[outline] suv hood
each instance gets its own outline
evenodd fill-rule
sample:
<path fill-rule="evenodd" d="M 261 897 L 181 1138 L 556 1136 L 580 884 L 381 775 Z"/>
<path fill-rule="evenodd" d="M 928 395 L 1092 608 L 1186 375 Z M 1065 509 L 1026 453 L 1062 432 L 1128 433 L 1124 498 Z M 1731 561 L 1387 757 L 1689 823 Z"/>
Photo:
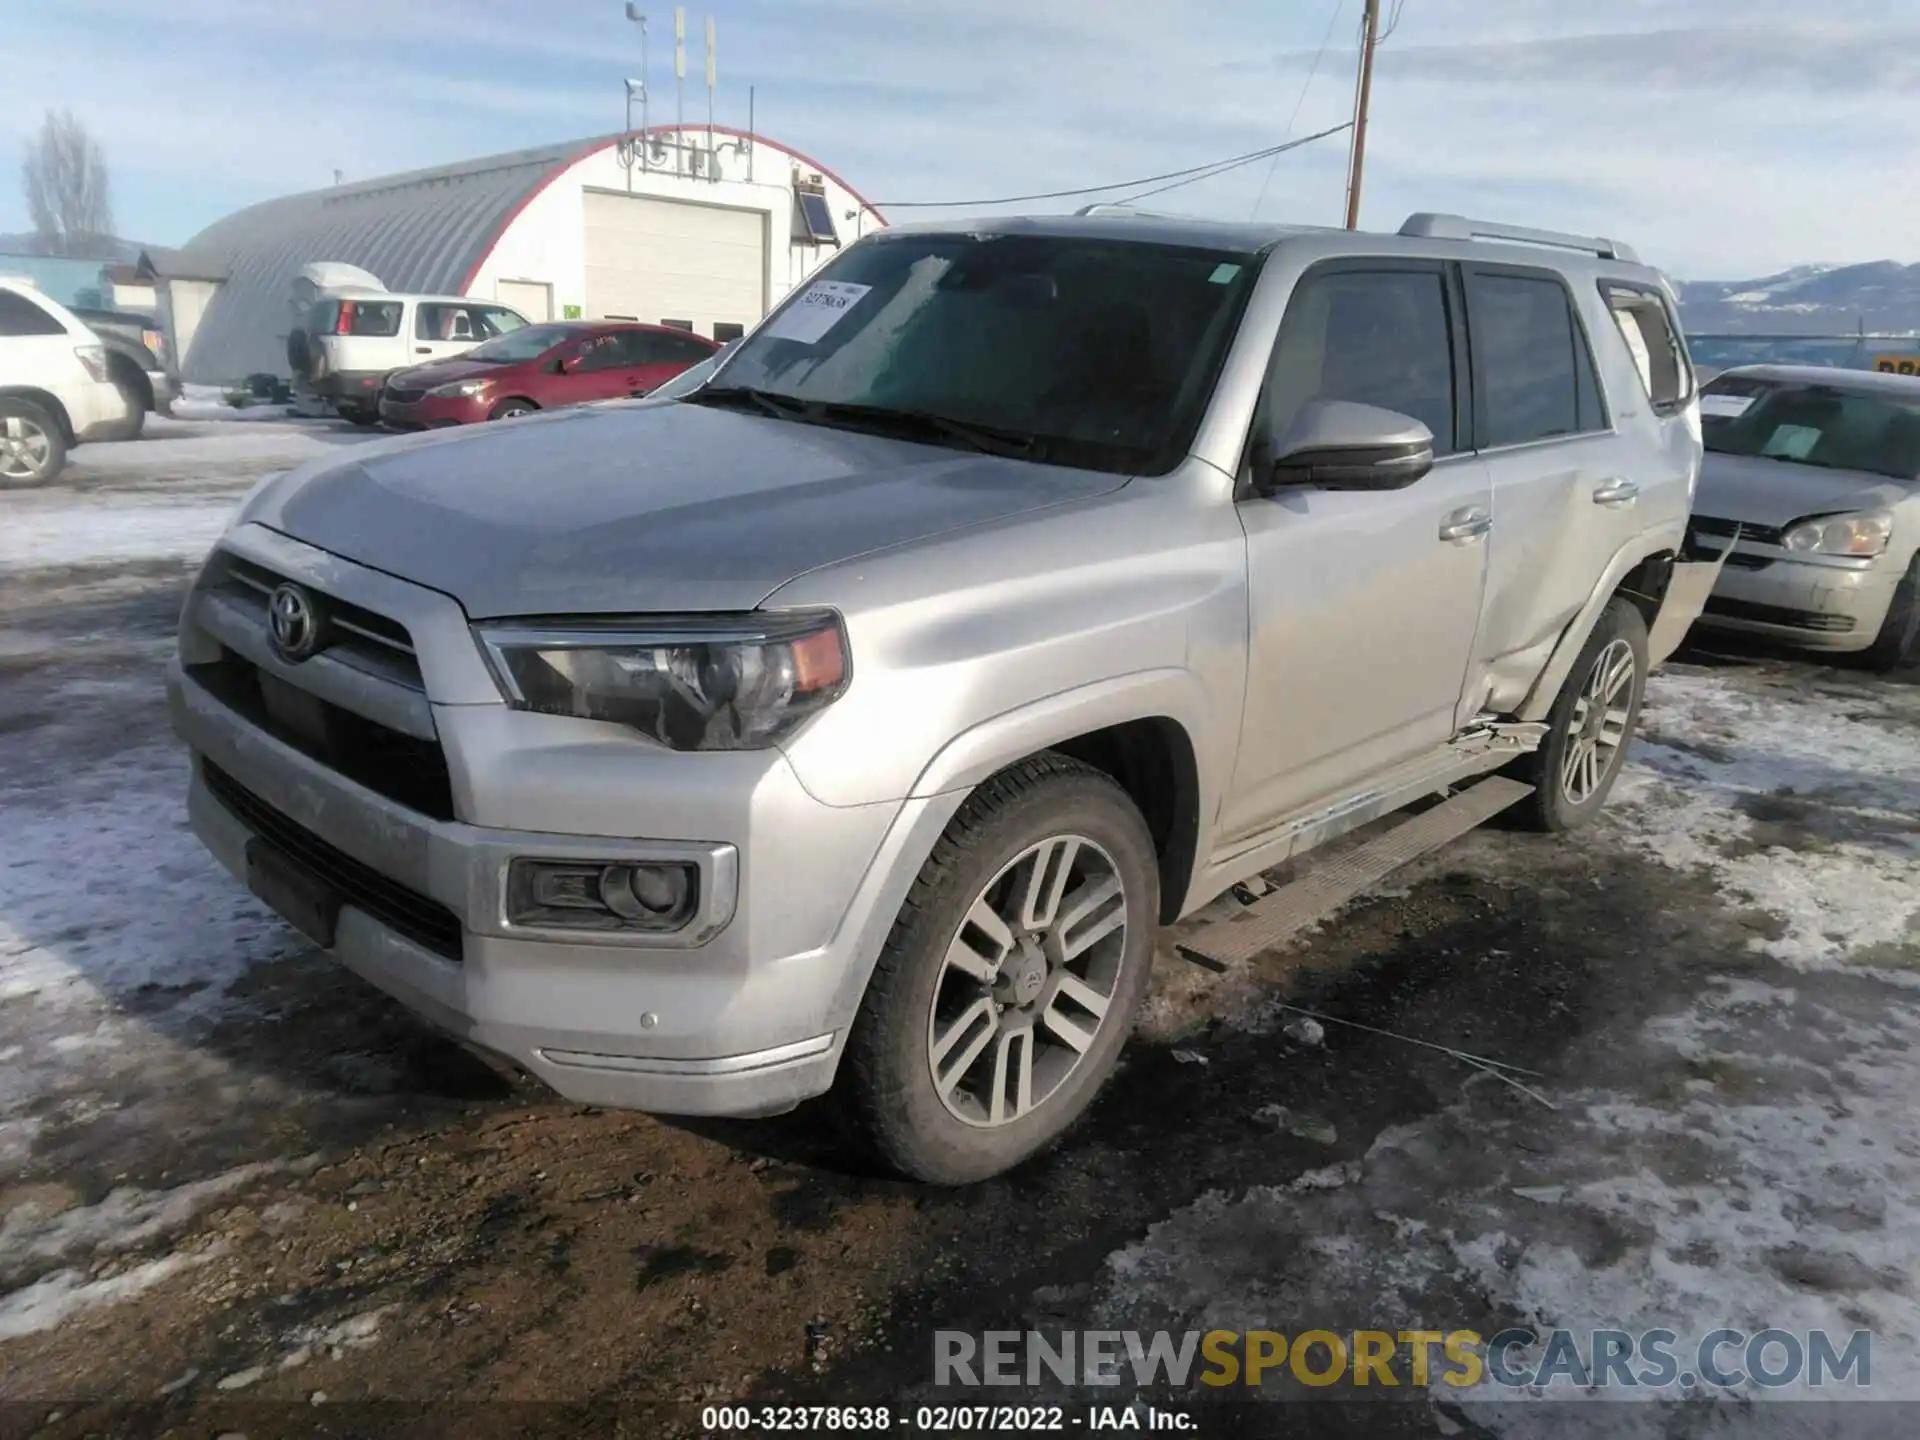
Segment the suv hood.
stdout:
<path fill-rule="evenodd" d="M 956 529 L 1109 492 L 1126 483 L 1123 476 L 1025 462 L 686 404 L 566 410 L 495 424 L 376 442 L 345 459 L 316 462 L 260 487 L 237 517 L 455 597 L 473 619 L 531 615 L 749 610 L 791 579 L 819 567 Z"/>
<path fill-rule="evenodd" d="M 1694 513 L 1782 528 L 1804 517 L 1858 510 L 1885 508 L 1915 493 L 1913 487 L 1867 472 L 1836 470 L 1786 461 L 1707 452 L 1694 502 Z"/>

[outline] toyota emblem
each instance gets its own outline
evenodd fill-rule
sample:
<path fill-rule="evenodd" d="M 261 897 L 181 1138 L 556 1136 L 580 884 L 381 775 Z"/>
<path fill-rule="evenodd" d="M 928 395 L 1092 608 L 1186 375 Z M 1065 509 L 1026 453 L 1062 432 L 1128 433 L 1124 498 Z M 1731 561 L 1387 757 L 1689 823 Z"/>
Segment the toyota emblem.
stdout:
<path fill-rule="evenodd" d="M 271 592 L 268 603 L 268 635 L 276 653 L 284 660 L 297 663 L 317 654 L 324 644 L 324 624 L 323 617 L 306 591 L 292 583 L 282 583 Z"/>

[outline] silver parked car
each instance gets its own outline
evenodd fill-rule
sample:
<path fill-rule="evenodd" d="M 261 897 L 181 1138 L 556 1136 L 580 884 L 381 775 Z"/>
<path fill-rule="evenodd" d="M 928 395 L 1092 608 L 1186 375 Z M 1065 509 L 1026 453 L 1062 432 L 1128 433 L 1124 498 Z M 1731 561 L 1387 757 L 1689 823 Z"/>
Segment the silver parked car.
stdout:
<path fill-rule="evenodd" d="M 1701 458 L 1692 373 L 1662 278 L 1613 243 L 1419 215 L 1395 235 L 1086 215 L 880 231 L 847 248 L 679 401 L 556 412 L 357 452 L 270 480 L 247 500 L 190 591 L 170 683 L 174 725 L 193 751 L 191 823 L 218 858 L 320 946 L 443 1027 L 508 1057 L 575 1100 L 669 1113 L 764 1115 L 831 1090 L 898 1171 L 945 1184 L 993 1175 L 1045 1146 L 1083 1112 L 1113 1067 L 1148 983 L 1156 929 L 1320 840 L 1503 767 L 1537 783 L 1523 813 L 1548 831 L 1578 826 L 1602 806 L 1633 729 Z"/>
<path fill-rule="evenodd" d="M 1701 403 L 1706 456 L 1692 527 L 1696 547 L 1721 551 L 1739 533 L 1701 619 L 1703 625 L 1758 634 L 1812 650 L 1855 653 L 1868 668 L 1890 670 L 1914 657 L 1920 637 L 1920 379 L 1901 375 L 1811 367 L 1751 366 L 1725 371 L 1704 388 Z"/>

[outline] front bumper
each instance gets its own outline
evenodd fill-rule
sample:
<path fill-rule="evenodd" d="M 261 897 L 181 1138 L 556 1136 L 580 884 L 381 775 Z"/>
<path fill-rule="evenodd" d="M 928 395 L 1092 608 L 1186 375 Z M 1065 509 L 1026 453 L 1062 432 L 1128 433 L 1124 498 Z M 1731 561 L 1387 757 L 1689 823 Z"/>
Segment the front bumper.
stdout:
<path fill-rule="evenodd" d="M 224 649 L 286 679 L 297 675 L 239 632 L 217 597 L 195 588 L 182 619 L 182 654 L 168 672 L 172 725 L 195 755 L 188 810 L 194 831 L 229 870 L 244 880 L 250 839 L 322 845 L 399 894 L 348 881 L 332 955 L 442 1028 L 506 1057 L 575 1101 L 667 1113 L 745 1116 L 779 1111 L 828 1089 L 870 970 L 913 877 L 960 797 L 834 808 L 811 799 L 779 751 L 692 755 L 664 752 L 613 726 L 514 711 L 475 699 L 485 668 L 453 602 L 249 526 L 226 544 L 304 584 L 397 614 L 418 642 L 433 722 L 452 783 L 453 819 L 435 819 L 358 783 L 253 722 L 195 677 Z M 505 861 L 514 856 L 640 860 L 664 851 L 716 857 L 699 924 L 713 932 L 700 944 L 526 932 L 506 923 L 502 895 Z M 423 939 L 420 915 L 446 916 L 453 940 Z"/>
<path fill-rule="evenodd" d="M 396 401 L 389 395 L 383 395 L 379 404 L 379 414 L 384 423 L 404 429 L 439 428 L 486 421 L 489 403 L 485 397 L 442 397 L 426 395 L 415 401 L 405 402 Z"/>
<path fill-rule="evenodd" d="M 1835 653 L 1863 650 L 1874 642 L 1889 610 L 1902 571 L 1883 556 L 1866 564 L 1786 558 L 1788 551 L 1742 543 L 1722 571 L 1698 623 L 1706 627 L 1761 636 L 1803 648 Z"/>

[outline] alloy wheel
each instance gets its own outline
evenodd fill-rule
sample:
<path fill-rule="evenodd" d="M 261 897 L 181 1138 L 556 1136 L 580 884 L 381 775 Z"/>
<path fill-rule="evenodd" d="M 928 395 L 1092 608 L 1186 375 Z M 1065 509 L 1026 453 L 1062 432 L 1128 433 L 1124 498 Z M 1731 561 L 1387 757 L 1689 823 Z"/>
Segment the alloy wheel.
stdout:
<path fill-rule="evenodd" d="M 51 447 L 50 437 L 35 421 L 20 415 L 0 417 L 0 476 L 13 480 L 34 479 L 41 473 L 49 458 Z"/>
<path fill-rule="evenodd" d="M 1046 1103 L 1076 1069 L 1109 1019 L 1127 948 L 1128 897 L 1113 856 L 1087 836 L 1059 835 L 1036 842 L 1000 870 L 977 896 L 947 947 L 927 1020 L 927 1062 L 936 1092 L 950 1115 L 973 1127 L 996 1128 L 1016 1122 Z"/>
<path fill-rule="evenodd" d="M 1625 639 L 1615 639 L 1600 652 L 1570 713 L 1567 726 L 1567 742 L 1560 766 L 1560 783 L 1567 802 L 1578 807 L 1597 794 L 1617 762 L 1627 735 L 1636 669 L 1634 650 Z"/>

